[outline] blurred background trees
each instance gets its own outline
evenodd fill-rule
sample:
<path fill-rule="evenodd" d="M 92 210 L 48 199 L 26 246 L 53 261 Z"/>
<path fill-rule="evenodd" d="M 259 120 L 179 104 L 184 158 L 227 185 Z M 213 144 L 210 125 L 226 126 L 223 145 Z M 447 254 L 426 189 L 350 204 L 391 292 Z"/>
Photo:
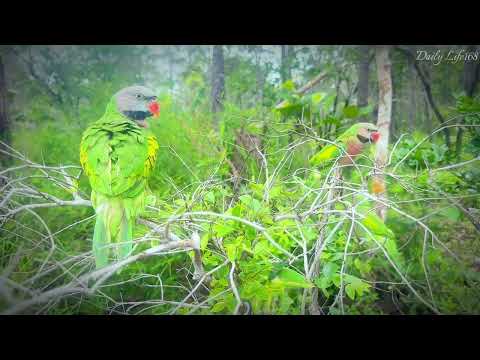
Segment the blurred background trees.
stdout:
<path fill-rule="evenodd" d="M 343 106 L 354 105 L 362 108 L 370 104 L 376 106 L 377 84 L 372 46 L 340 46 L 284 45 L 273 46 L 251 45 L 182 46 L 178 45 L 152 46 L 24 46 L 3 46 L 1 50 L 1 89 L 2 133 L 8 117 L 14 123 L 26 118 L 40 106 L 44 106 L 43 119 L 36 117 L 35 122 L 61 116 L 65 119 L 95 117 L 90 111 L 94 111 L 117 89 L 130 83 L 145 83 L 162 91 L 185 97 L 189 93 L 182 90 L 188 86 L 196 93 L 183 100 L 196 105 L 201 103 L 200 94 L 208 105 L 207 94 L 211 97 L 211 111 L 215 113 L 222 110 L 222 103 L 226 101 L 244 109 L 260 105 L 272 105 L 286 96 L 281 87 L 286 83 L 290 90 L 300 87 L 322 71 L 328 71 L 330 76 L 308 91 L 323 91 L 335 93 L 332 114 L 336 114 Z M 450 50 L 475 52 L 477 46 L 408 46 L 393 46 L 391 53 L 393 89 L 392 137 L 396 138 L 403 131 L 415 129 L 432 130 L 435 126 L 443 123 L 460 95 L 473 97 L 478 90 L 478 61 L 466 61 L 448 62 L 416 61 L 417 49 L 433 53 L 440 49 L 445 55 Z M 463 129 L 444 129 L 445 143 L 450 149 L 455 148 L 458 155 L 461 148 Z M 363 114 L 362 119 L 368 120 L 368 116 Z M 373 111 L 370 121 L 375 117 Z"/>

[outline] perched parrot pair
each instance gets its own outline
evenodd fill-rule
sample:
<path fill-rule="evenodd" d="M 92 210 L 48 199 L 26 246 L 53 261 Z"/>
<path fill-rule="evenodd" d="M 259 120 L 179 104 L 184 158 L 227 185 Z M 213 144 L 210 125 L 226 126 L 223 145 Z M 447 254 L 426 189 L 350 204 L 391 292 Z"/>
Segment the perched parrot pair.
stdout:
<path fill-rule="evenodd" d="M 340 157 L 339 162 L 340 165 L 347 165 L 352 164 L 354 159 L 365 150 L 367 145 L 377 143 L 380 137 L 380 134 L 376 125 L 369 123 L 357 123 L 351 127 L 338 137 L 337 142 L 338 146 L 331 144 L 325 146 L 310 159 L 311 165 L 324 165 Z"/>
<path fill-rule="evenodd" d="M 92 187 L 91 198 L 96 214 L 96 221 L 93 238 L 93 251 L 97 269 L 105 266 L 110 262 L 112 252 L 118 260 L 126 257 L 131 253 L 133 246 L 133 229 L 137 218 L 144 209 L 148 191 L 147 180 L 155 164 L 159 145 L 154 135 L 148 132 L 146 119 L 150 117 L 158 117 L 160 108 L 156 96 L 152 90 L 142 86 L 130 86 L 119 91 L 111 99 L 103 116 L 84 131 L 80 147 L 80 161 Z"/>

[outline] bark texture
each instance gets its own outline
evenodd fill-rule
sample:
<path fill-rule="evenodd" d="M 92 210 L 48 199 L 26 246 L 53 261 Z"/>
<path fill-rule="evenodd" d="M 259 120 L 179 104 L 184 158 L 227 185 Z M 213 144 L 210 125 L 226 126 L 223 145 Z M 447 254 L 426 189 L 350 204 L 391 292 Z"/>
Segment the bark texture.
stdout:
<path fill-rule="evenodd" d="M 212 58 L 212 83 L 211 90 L 212 112 L 215 114 L 218 112 L 223 111 L 223 103 L 225 96 L 225 79 L 224 60 L 224 56 L 223 49 L 222 45 L 216 45 L 213 47 Z M 218 122 L 218 117 L 215 115 L 214 114 L 215 122 Z"/>
<path fill-rule="evenodd" d="M 291 69 L 291 63 L 293 55 L 293 51 L 294 49 L 292 45 L 281 45 L 281 79 L 282 83 L 292 78 Z"/>
<path fill-rule="evenodd" d="M 375 173 L 372 180 L 377 186 L 383 190 L 377 194 L 379 200 L 384 201 L 387 199 L 385 180 L 383 172 L 388 159 L 388 154 L 389 132 L 391 120 L 392 104 L 392 91 L 391 62 L 389 56 L 390 47 L 385 45 L 376 47 L 376 56 L 377 72 L 379 91 L 378 117 L 377 124 L 380 134 L 380 139 L 376 145 L 375 164 Z M 386 215 L 387 207 L 378 201 L 376 208 L 377 215 L 385 221 Z"/>
<path fill-rule="evenodd" d="M 5 74 L 5 69 L 2 57 L 0 55 L 0 140 L 6 142 L 7 144 L 10 143 L 10 125 L 8 117 L 7 106 L 7 90 Z M 8 157 L 0 153 L 0 163 L 5 165 L 8 161 Z"/>

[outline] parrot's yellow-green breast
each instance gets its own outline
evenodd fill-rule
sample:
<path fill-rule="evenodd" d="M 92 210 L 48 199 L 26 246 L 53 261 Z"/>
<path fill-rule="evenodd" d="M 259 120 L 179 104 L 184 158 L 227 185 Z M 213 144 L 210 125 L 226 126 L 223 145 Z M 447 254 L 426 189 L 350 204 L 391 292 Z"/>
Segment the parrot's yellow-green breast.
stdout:
<path fill-rule="evenodd" d="M 100 121 L 92 125 L 86 130 L 82 139 L 80 151 L 80 162 L 86 174 L 89 178 L 92 190 L 107 196 L 115 196 L 132 197 L 137 195 L 145 189 L 147 179 L 154 167 L 159 146 L 155 136 L 145 134 L 145 131 L 133 122 L 127 119 L 114 119 L 112 122 Z"/>

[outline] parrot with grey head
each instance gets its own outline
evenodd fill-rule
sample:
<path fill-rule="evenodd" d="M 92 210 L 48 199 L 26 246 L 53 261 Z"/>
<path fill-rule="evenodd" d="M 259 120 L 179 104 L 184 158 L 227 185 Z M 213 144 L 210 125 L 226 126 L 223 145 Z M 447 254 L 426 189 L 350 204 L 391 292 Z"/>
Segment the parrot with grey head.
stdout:
<path fill-rule="evenodd" d="M 88 177 L 92 189 L 91 198 L 96 214 L 96 221 L 93 237 L 93 252 L 97 269 L 107 265 L 114 254 L 117 260 L 127 257 L 133 249 L 133 230 L 137 217 L 145 209 L 148 190 L 147 180 L 155 164 L 159 145 L 154 135 L 148 132 L 147 118 L 159 116 L 159 106 L 155 93 L 149 88 L 137 85 L 124 88 L 114 94 L 107 106 L 104 115 L 85 130 L 80 145 L 80 161 L 85 173 Z"/>
<path fill-rule="evenodd" d="M 380 137 L 380 134 L 376 125 L 369 123 L 357 123 L 352 126 L 341 135 L 338 138 L 336 142 L 339 145 L 328 144 L 324 147 L 309 160 L 312 165 L 324 165 L 340 157 L 339 162 L 340 165 L 347 165 L 352 164 L 354 159 L 364 151 L 368 145 L 377 143 Z"/>

